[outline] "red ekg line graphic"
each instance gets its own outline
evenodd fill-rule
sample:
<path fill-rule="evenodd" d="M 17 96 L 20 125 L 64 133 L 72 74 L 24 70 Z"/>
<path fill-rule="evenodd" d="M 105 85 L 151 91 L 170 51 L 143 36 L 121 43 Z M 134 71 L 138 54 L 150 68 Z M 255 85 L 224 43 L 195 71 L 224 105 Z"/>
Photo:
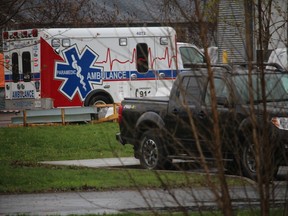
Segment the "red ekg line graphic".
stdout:
<path fill-rule="evenodd" d="M 116 62 L 120 64 L 128 64 L 126 63 L 132 64 L 136 62 L 136 48 L 133 49 L 132 56 L 131 60 L 129 60 L 121 61 L 115 58 L 116 59 L 112 59 L 111 54 L 110 48 L 107 48 L 106 57 L 107 58 L 103 61 L 96 62 L 96 64 L 104 64 L 109 63 L 110 67 L 110 71 L 111 69 L 112 71 L 114 62 Z M 177 59 L 176 55 L 172 55 L 170 58 L 168 46 L 165 49 L 164 56 L 162 57 L 157 57 L 153 58 L 151 50 L 151 48 L 148 49 L 148 59 L 150 59 L 150 68 L 153 68 L 154 65 L 156 60 L 162 61 L 167 60 L 167 64 L 170 69 L 174 58 L 176 61 Z M 138 60 L 142 60 L 144 59 L 140 59 Z"/>

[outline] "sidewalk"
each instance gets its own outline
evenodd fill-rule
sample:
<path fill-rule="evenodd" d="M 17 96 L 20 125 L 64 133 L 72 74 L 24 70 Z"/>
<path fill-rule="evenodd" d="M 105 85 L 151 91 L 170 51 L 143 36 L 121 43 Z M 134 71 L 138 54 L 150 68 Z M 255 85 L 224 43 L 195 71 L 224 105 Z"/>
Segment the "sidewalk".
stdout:
<path fill-rule="evenodd" d="M 80 166 L 94 168 L 109 167 L 113 167 L 134 166 L 140 166 L 140 161 L 137 159 L 133 157 L 124 157 L 120 158 L 112 158 L 92 159 L 76 160 L 56 161 L 42 161 L 38 163 L 45 164 L 53 165 L 72 166 Z M 278 175 L 278 180 L 282 181 L 287 179 L 288 173 L 288 166 L 282 166 L 279 168 Z M 205 172 L 202 168 L 195 166 L 193 169 L 194 172 Z M 181 163 L 185 163 L 185 161 L 177 159 L 176 159 L 172 162 L 178 164 L 178 168 L 180 164 Z M 210 173 L 214 173 L 216 172 L 216 168 L 212 168 Z"/>
<path fill-rule="evenodd" d="M 39 162 L 43 164 L 58 165 L 79 166 L 89 167 L 93 168 L 106 167 L 112 167 L 127 166 L 140 165 L 140 164 L 139 160 L 132 157 L 124 157 L 120 158 L 110 158 L 94 159 L 78 160 L 58 161 L 47 161 Z"/>

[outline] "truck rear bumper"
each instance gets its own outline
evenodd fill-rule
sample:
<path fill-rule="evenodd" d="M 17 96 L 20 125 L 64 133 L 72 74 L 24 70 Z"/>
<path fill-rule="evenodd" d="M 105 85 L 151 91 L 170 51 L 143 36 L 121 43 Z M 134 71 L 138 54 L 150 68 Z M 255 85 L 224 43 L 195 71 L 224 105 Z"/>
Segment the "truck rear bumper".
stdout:
<path fill-rule="evenodd" d="M 116 134 L 116 139 L 120 144 L 125 145 L 127 143 L 125 139 L 123 139 L 120 132 Z"/>

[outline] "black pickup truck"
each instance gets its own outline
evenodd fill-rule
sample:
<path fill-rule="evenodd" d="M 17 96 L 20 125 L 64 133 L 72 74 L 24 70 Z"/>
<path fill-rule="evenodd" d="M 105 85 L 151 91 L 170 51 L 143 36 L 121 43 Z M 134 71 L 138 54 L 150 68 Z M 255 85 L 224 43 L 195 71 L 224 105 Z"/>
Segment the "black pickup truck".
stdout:
<path fill-rule="evenodd" d="M 247 65 L 212 65 L 211 70 L 203 65 L 198 65 L 178 75 L 171 90 L 169 97 L 138 98 L 124 98 L 119 109 L 119 122 L 120 132 L 116 134 L 116 139 L 122 144 L 133 144 L 135 157 L 139 159 L 142 166 L 148 169 L 154 169 L 165 168 L 171 165 L 173 159 L 211 160 L 220 159 L 228 171 L 240 173 L 255 180 L 257 168 L 263 163 L 270 165 L 272 175 L 276 175 L 279 165 L 287 165 L 288 137 L 288 73 L 278 68 L 264 67 L 264 72 L 256 65 L 249 69 Z M 256 159 L 256 152 L 260 153 L 260 164 Z"/>

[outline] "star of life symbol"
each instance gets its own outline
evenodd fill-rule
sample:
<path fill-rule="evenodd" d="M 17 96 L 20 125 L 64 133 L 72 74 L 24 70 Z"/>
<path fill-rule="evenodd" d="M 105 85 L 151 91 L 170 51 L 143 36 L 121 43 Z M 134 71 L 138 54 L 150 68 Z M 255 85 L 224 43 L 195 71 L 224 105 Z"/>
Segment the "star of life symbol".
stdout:
<path fill-rule="evenodd" d="M 60 61 L 56 62 L 55 66 L 55 70 L 54 79 L 64 80 L 59 90 L 67 97 L 72 101 L 77 91 L 82 101 L 83 101 L 88 93 L 92 90 L 92 84 L 97 84 L 101 85 L 103 80 L 103 67 L 94 66 L 94 63 L 97 59 L 99 55 L 92 50 L 86 45 L 81 54 L 79 51 L 77 45 L 73 45 L 73 46 L 63 51 L 64 62 Z"/>

